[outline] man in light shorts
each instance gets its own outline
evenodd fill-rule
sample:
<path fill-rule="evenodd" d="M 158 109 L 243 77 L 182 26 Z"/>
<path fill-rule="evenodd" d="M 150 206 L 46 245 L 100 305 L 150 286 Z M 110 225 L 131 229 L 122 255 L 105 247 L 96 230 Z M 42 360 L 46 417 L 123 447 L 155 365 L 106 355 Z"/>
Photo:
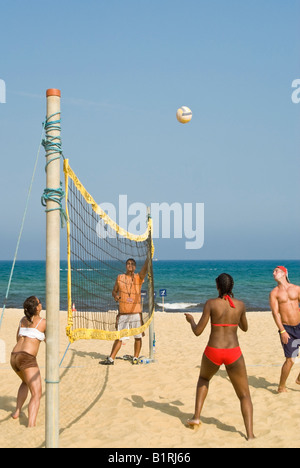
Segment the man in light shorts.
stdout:
<path fill-rule="evenodd" d="M 136 264 L 134 259 L 131 258 L 126 261 L 126 273 L 124 274 L 118 275 L 112 292 L 112 296 L 119 305 L 119 313 L 117 319 L 117 328 L 118 330 L 139 328 L 142 324 L 142 313 L 141 292 L 141 288 L 148 270 L 148 258 L 145 262 L 140 272 L 135 274 Z M 122 341 L 127 338 L 116 339 L 113 345 L 110 356 L 99 363 L 105 365 L 114 365 L 114 360 L 122 345 Z M 138 357 L 139 357 L 142 345 L 142 338 L 143 334 L 134 335 L 134 351 L 133 364 L 138 364 Z"/>

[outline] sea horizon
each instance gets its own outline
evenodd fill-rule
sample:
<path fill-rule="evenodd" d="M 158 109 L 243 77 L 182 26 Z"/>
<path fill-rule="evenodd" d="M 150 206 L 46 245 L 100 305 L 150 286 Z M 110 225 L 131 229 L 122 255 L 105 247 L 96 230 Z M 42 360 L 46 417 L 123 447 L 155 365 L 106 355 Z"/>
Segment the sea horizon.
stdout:
<path fill-rule="evenodd" d="M 273 279 L 272 273 L 277 264 L 283 264 L 288 268 L 290 281 L 296 284 L 300 284 L 300 260 L 284 260 L 280 259 L 268 260 L 192 260 L 173 260 L 157 260 L 153 262 L 155 299 L 155 310 L 169 312 L 202 312 L 204 304 L 208 299 L 216 296 L 215 278 L 222 272 L 226 272 L 232 275 L 235 283 L 233 292 L 235 296 L 245 302 L 247 311 L 269 311 L 269 293 L 276 285 Z M 46 260 L 19 260 L 16 261 L 5 307 L 22 309 L 23 302 L 29 295 L 35 295 L 39 297 L 45 308 L 45 282 Z M 13 261 L 5 260 L 0 260 L 0 301 L 4 304 Z M 60 304 L 61 310 L 67 310 L 67 260 L 61 260 L 60 267 Z"/>

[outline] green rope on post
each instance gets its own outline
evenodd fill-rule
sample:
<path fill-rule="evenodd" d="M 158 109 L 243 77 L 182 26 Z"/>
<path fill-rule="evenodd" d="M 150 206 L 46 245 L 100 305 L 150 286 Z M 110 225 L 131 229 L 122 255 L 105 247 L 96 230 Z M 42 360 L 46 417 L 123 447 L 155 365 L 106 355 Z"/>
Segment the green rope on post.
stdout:
<path fill-rule="evenodd" d="M 61 119 L 55 120 L 49 120 L 59 114 L 51 114 L 46 120 L 43 124 L 45 131 L 45 139 L 42 140 L 42 145 L 44 146 L 45 150 L 48 155 L 57 154 L 59 155 L 48 161 L 45 167 L 45 170 L 49 164 L 53 161 L 60 158 L 61 156 L 63 157 L 61 141 L 61 136 L 53 136 L 49 135 L 49 132 L 54 131 L 61 131 Z"/>
<path fill-rule="evenodd" d="M 63 228 L 65 225 L 67 220 L 67 216 L 65 211 L 62 207 L 62 200 L 65 196 L 65 192 L 60 188 L 58 189 L 46 188 L 42 196 L 41 201 L 42 205 L 45 206 L 47 201 L 50 200 L 57 203 L 60 206 L 56 207 L 58 208 L 46 209 L 45 212 L 49 212 L 57 210 L 60 210 L 61 220 L 61 227 Z"/>
<path fill-rule="evenodd" d="M 61 119 L 55 120 L 49 120 L 59 113 L 53 114 L 47 118 L 45 122 L 43 122 L 43 126 L 45 130 L 45 139 L 42 140 L 42 145 L 44 146 L 47 156 L 58 155 L 52 158 L 46 163 L 45 170 L 49 164 L 55 160 L 60 159 L 61 155 L 64 158 L 62 150 L 61 140 L 61 136 L 53 136 L 49 135 L 49 132 L 54 131 L 61 131 Z M 46 188 L 41 198 L 41 202 L 44 207 L 48 199 L 60 205 L 56 208 L 44 210 L 47 212 L 58 210 L 60 210 L 61 220 L 61 226 L 64 227 L 67 220 L 67 216 L 65 211 L 62 206 L 62 199 L 64 198 L 65 194 L 61 187 L 59 188 Z"/>

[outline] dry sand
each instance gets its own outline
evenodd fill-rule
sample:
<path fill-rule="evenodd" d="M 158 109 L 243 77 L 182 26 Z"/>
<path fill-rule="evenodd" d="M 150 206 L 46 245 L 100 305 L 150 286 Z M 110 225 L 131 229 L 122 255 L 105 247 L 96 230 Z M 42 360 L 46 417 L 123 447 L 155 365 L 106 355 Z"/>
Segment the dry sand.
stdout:
<path fill-rule="evenodd" d="M 297 364 L 293 367 L 288 383 L 288 394 L 278 394 L 277 390 L 281 366 L 284 359 L 277 332 L 271 313 L 265 312 L 248 313 L 249 331 L 245 334 L 239 330 L 240 343 L 246 362 L 252 399 L 254 407 L 254 431 L 257 439 L 248 443 L 238 401 L 223 365 L 212 381 L 202 415 L 202 427 L 197 431 L 186 428 L 185 421 L 193 415 L 195 391 L 202 354 L 207 342 L 210 327 L 198 338 L 194 336 L 182 313 L 155 313 L 156 350 L 154 364 L 132 366 L 129 361 L 117 359 L 114 366 L 101 366 L 97 363 L 110 353 L 112 342 L 100 341 L 79 341 L 71 345 L 62 364 L 60 376 L 60 448 L 90 447 L 121 448 L 181 448 L 220 447 L 227 448 L 266 447 L 300 447 L 300 420 L 299 416 L 300 388 L 295 382 L 300 369 Z M 9 355 L 14 345 L 18 322 L 24 313 L 20 310 L 6 310 L 0 332 L 0 362 L 0 382 L 0 447 L 45 447 L 44 419 L 45 415 L 45 343 L 41 344 L 38 360 L 43 378 L 43 394 L 36 427 L 27 429 L 28 400 L 18 421 L 12 420 L 11 414 L 15 406 L 17 391 L 20 381 L 9 365 Z M 61 311 L 61 331 L 60 354 L 62 358 L 68 344 L 65 333 L 66 313 Z M 120 350 L 120 356 L 133 353 L 133 338 Z M 144 339 L 142 353 L 148 356 L 148 333 Z M 5 360 L 1 351 L 1 345 L 6 347 Z M 196 321 L 201 315 L 194 314 Z"/>

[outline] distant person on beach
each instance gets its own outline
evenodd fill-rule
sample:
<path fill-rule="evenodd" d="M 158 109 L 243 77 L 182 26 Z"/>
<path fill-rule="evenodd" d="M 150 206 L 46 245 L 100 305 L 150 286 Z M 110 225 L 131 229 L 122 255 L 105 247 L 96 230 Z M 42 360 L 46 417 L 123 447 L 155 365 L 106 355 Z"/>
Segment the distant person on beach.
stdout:
<path fill-rule="evenodd" d="M 22 408 L 26 400 L 29 390 L 31 394 L 31 397 L 28 408 L 28 427 L 35 427 L 42 393 L 42 387 L 40 371 L 36 359 L 39 349 L 40 343 L 45 340 L 46 320 L 40 317 L 42 305 L 37 297 L 31 296 L 25 300 L 23 304 L 25 316 L 20 321 L 17 332 L 17 342 L 11 354 L 11 365 L 13 369 L 22 381 L 18 391 L 16 409 L 12 416 L 13 419 L 18 419 Z"/>
<path fill-rule="evenodd" d="M 148 261 L 147 258 L 140 272 L 135 274 L 136 266 L 136 261 L 130 257 L 126 262 L 126 273 L 124 274 L 118 275 L 112 293 L 115 300 L 119 305 L 119 312 L 117 318 L 117 328 L 119 331 L 124 329 L 139 328 L 142 324 L 141 288 L 147 273 L 148 267 Z M 114 361 L 122 345 L 123 338 L 114 341 L 110 356 L 103 361 L 99 361 L 101 365 L 114 365 Z M 134 336 L 134 354 L 132 362 L 134 364 L 138 364 L 138 359 L 142 346 L 142 342 L 143 332 Z"/>
<path fill-rule="evenodd" d="M 300 343 L 300 313 L 299 309 L 300 295 L 300 287 L 289 282 L 288 275 L 288 270 L 283 266 L 277 266 L 272 273 L 277 285 L 271 292 L 269 297 L 270 301 L 270 305 L 273 317 L 278 329 L 279 334 L 284 353 L 286 359 L 282 367 L 278 391 L 279 393 L 286 392 L 286 382 L 294 363 L 296 357 L 298 356 Z M 300 373 L 295 382 L 300 385 Z"/>
<path fill-rule="evenodd" d="M 211 319 L 211 332 L 207 346 L 203 354 L 199 378 L 196 391 L 195 413 L 192 418 L 187 421 L 187 425 L 191 428 L 200 427 L 200 417 L 204 402 L 208 393 L 209 385 L 211 379 L 217 372 L 222 364 L 225 364 L 228 375 L 240 401 L 242 414 L 244 421 L 248 440 L 254 439 L 253 428 L 253 408 L 249 389 L 248 380 L 244 359 L 239 344 L 237 334 L 238 327 L 245 332 L 248 330 L 248 324 L 246 316 L 244 303 L 234 298 L 232 291 L 234 283 L 233 279 L 230 275 L 223 273 L 216 278 L 216 284 L 219 294 L 218 298 L 208 300 L 205 304 L 203 312 L 198 324 L 196 324 L 191 314 L 185 313 L 186 319 L 190 324 L 193 332 L 197 337 L 201 335 Z"/>

